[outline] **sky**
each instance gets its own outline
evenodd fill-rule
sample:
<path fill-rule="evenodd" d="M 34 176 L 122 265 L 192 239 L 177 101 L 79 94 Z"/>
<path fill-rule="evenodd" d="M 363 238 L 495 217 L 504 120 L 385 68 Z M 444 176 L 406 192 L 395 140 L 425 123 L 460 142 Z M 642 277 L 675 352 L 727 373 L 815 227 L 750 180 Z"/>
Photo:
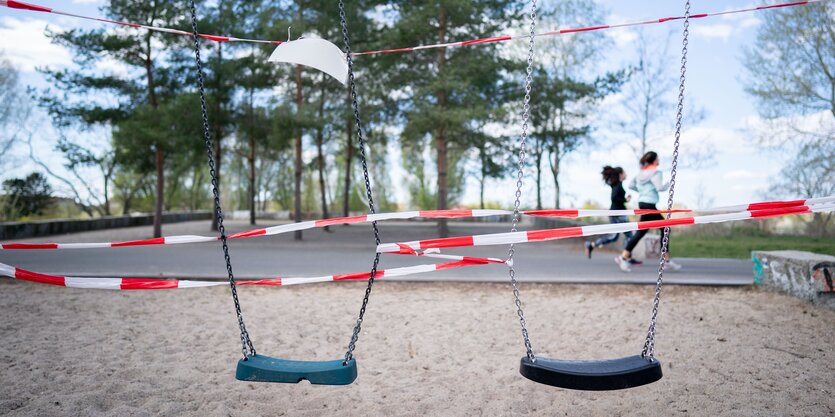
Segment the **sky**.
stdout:
<path fill-rule="evenodd" d="M 770 182 L 775 180 L 786 158 L 776 152 L 759 149 L 746 127 L 758 117 L 752 98 L 746 95 L 740 80 L 744 73 L 740 60 L 742 48 L 753 46 L 762 14 L 777 11 L 760 11 L 744 14 L 693 20 L 691 24 L 686 85 L 687 102 L 705 110 L 705 118 L 696 125 L 684 125 L 680 159 L 684 167 L 678 170 L 676 197 L 679 202 L 689 207 L 703 207 L 735 204 L 762 200 Z M 44 34 L 45 29 L 95 28 L 105 24 L 56 15 L 8 9 L 4 7 L 0 9 L 0 48 L 20 71 L 22 83 L 40 88 L 49 87 L 35 68 L 46 66 L 53 68 L 73 66 L 71 55 L 61 47 L 51 44 Z M 566 161 L 561 177 L 563 207 L 578 206 L 589 200 L 601 205 L 608 205 L 609 190 L 600 179 L 599 170 L 604 165 L 622 166 L 630 176 L 637 173 L 637 158 L 618 133 L 598 130 L 594 147 L 580 149 Z M 637 0 L 597 0 L 605 11 L 607 22 L 612 23 L 682 15 L 682 2 Z M 600 70 L 622 68 L 635 60 L 636 28 L 623 28 L 604 31 L 613 43 Z M 672 32 L 669 64 L 674 77 L 678 72 L 681 37 L 681 20 L 667 24 L 644 26 L 646 37 L 664 39 Z M 33 3 L 77 14 L 100 16 L 101 0 L 29 0 Z M 753 6 L 754 2 L 737 0 L 707 1 L 694 0 L 691 9 L 692 13 L 720 11 Z M 700 167 L 687 166 L 688 151 L 709 143 L 716 152 L 712 164 Z M 665 175 L 669 177 L 672 134 L 674 122 L 671 118 L 667 133 L 659 138 L 656 150 L 660 154 Z M 395 194 L 401 202 L 408 200 L 407 193 L 398 177 L 407 175 L 397 163 L 399 158 L 393 149 L 391 181 L 397 187 Z M 497 202 L 509 206 L 515 183 L 509 178 L 491 182 L 490 190 L 506 190 L 507 198 L 495 197 Z M 475 204 L 478 198 L 478 186 L 472 181 L 461 201 L 465 204 Z M 528 180 L 523 190 L 523 206 L 532 206 L 534 201 L 533 184 Z M 4 173 L 5 177 L 37 169 L 21 157 L 18 169 Z M 544 190 L 545 207 L 553 206 L 553 184 L 546 180 Z M 36 150 L 50 161 L 50 144 L 43 141 Z"/>

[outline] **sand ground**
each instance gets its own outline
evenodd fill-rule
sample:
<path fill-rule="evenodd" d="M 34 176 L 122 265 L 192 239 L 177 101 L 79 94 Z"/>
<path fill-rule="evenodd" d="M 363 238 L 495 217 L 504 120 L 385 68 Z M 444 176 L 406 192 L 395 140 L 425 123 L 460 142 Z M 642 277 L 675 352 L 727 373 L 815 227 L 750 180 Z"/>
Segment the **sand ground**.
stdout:
<path fill-rule="evenodd" d="M 342 387 L 243 383 L 233 379 L 240 348 L 229 288 L 123 292 L 72 289 L 1 280 L 0 295 L 0 415 L 158 415 L 239 416 L 244 415 L 305 416 L 330 415 L 361 416 L 511 415 L 552 416 L 799 415 L 824 416 L 835 414 L 835 314 L 789 297 L 749 288 L 667 287 L 663 296 L 657 348 L 665 376 L 660 382 L 630 390 L 611 392 L 574 392 L 536 384 L 518 375 L 518 362 L 524 351 L 508 285 L 480 283 L 414 283 L 380 282 L 376 285 L 356 353 L 360 375 L 353 385 Z M 542 356 L 569 358 L 603 358 L 638 354 L 651 305 L 651 286 L 530 284 L 521 287 L 535 350 Z M 365 283 L 335 283 L 283 288 L 241 288 L 245 318 L 259 353 L 290 359 L 328 360 L 342 358 L 360 303 Z"/>

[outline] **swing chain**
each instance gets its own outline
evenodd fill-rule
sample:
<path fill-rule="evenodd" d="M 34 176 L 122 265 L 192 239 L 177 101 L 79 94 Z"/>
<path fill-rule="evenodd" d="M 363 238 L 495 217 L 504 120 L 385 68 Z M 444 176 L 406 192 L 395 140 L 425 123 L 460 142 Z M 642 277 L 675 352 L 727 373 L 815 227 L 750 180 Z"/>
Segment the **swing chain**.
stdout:
<path fill-rule="evenodd" d="M 370 213 L 376 214 L 373 198 L 365 151 L 365 140 L 359 111 L 351 50 L 344 4 L 342 0 L 338 2 L 343 40 L 345 47 L 345 56 L 348 67 L 348 78 L 353 111 L 357 130 L 358 144 L 363 172 L 366 192 Z M 380 258 L 380 253 L 376 252 L 359 314 L 344 359 L 344 365 L 353 358 L 353 352 L 361 330 L 362 323 L 374 282 Z M 376 221 L 372 221 L 372 226 L 376 244 L 380 245 L 381 241 Z"/>
<path fill-rule="evenodd" d="M 674 145 L 667 210 L 672 210 L 673 206 L 678 161 L 684 103 L 685 81 L 687 59 L 690 10 L 690 0 L 686 0 L 683 26 L 682 49 L 680 77 L 674 140 Z M 661 246 L 661 254 L 651 316 L 646 338 L 641 355 L 654 361 L 656 325 L 663 281 L 663 273 L 669 250 L 670 227 L 665 226 Z M 665 215 L 668 220 L 672 217 L 670 212 Z"/>
<path fill-rule="evenodd" d="M 536 19 L 536 0 L 532 0 L 530 18 L 530 34 L 525 83 L 525 93 L 523 102 L 522 131 L 519 141 L 518 167 L 513 215 L 511 232 L 516 232 L 520 217 L 520 207 L 521 189 L 523 184 L 524 166 L 526 162 L 526 142 L 528 135 L 528 122 L 530 114 L 530 108 L 531 90 L 534 54 L 534 46 Z M 527 356 L 532 362 L 536 362 L 520 298 L 520 293 L 513 264 L 514 244 L 509 245 L 507 264 L 518 316 L 525 345 Z"/>
<path fill-rule="evenodd" d="M 203 68 L 200 56 L 200 50 L 197 26 L 196 8 L 194 0 L 191 0 L 191 9 L 192 35 L 194 40 L 195 58 L 197 69 L 197 78 L 201 104 L 203 130 L 211 179 L 215 213 L 217 217 L 218 225 L 230 287 L 233 299 L 239 327 L 242 347 L 242 353 L 245 361 L 249 356 L 255 356 L 256 352 L 245 325 L 237 292 L 225 230 L 223 223 L 223 214 L 220 201 L 219 187 L 213 152 L 213 141 L 211 136 L 205 96 Z"/>

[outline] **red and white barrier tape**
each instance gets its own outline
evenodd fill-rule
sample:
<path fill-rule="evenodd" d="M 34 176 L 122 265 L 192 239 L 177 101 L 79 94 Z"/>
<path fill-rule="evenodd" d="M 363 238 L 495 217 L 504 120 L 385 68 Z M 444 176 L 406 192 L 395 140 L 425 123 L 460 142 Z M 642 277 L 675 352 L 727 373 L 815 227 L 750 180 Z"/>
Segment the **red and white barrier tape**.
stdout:
<path fill-rule="evenodd" d="M 553 240 L 624 232 L 665 227 L 674 227 L 687 225 L 728 222 L 757 218 L 764 218 L 821 212 L 835 212 L 835 204 L 807 205 L 778 208 L 773 208 L 758 210 L 749 210 L 731 213 L 663 220 L 608 224 L 515 232 L 465 236 L 424 240 L 399 243 L 385 243 L 378 246 L 377 251 L 381 253 L 397 253 L 408 254 L 418 250 L 494 245 L 502 245 Z"/>
<path fill-rule="evenodd" d="M 765 218 L 821 212 L 835 212 L 835 202 L 826 204 L 790 206 L 675 219 L 587 226 L 505 233 L 466 236 L 399 243 L 388 243 L 379 245 L 377 250 L 381 253 L 410 254 L 455 260 L 451 262 L 404 267 L 378 271 L 375 278 L 401 276 L 469 266 L 507 263 L 503 260 L 494 258 L 481 258 L 440 254 L 437 250 L 444 248 L 510 244 L 543 241 L 665 227 L 738 221 L 755 218 Z M 38 273 L 0 263 L 0 275 L 16 279 L 47 284 L 79 288 L 129 290 L 189 288 L 226 285 L 223 281 L 164 280 L 149 278 L 98 278 L 63 276 Z M 239 280 L 237 285 L 282 286 L 321 282 L 368 279 L 370 272 L 355 273 L 303 278 L 279 278 L 264 280 Z"/>
<path fill-rule="evenodd" d="M 170 279 L 140 278 L 100 278 L 63 276 L 39 273 L 0 263 L 0 276 L 5 276 L 19 280 L 75 288 L 121 290 L 147 290 L 192 288 L 229 285 L 226 281 L 205 281 Z M 450 255 L 443 256 L 456 261 L 379 270 L 375 274 L 376 279 L 386 277 L 391 278 L 464 267 L 492 264 L 504 264 L 503 260 L 492 258 L 480 258 Z M 260 280 L 240 280 L 235 283 L 240 286 L 283 286 L 336 281 L 352 281 L 367 280 L 370 276 L 370 271 L 362 272 L 314 277 L 301 277 L 279 278 Z"/>
<path fill-rule="evenodd" d="M 0 6 L 37 12 L 49 13 L 112 24 L 186 36 L 191 36 L 192 32 L 174 29 L 112 20 L 69 13 L 42 6 L 14 0 L 0 0 Z M 354 56 L 409 52 L 428 49 L 465 46 L 508 41 L 520 39 L 528 39 L 530 35 L 519 35 L 515 36 L 497 36 L 456 42 L 426 45 L 411 47 L 353 53 Z M 683 19 L 683 16 L 673 16 L 615 24 L 560 29 L 536 34 L 535 37 L 551 36 L 643 25 L 658 24 Z M 689 19 L 694 19 L 717 16 L 796 6 L 829 0 L 808 0 L 753 7 L 717 12 L 692 14 Z M 203 34 L 199 34 L 200 37 L 217 42 L 244 42 L 280 45 L 283 41 L 238 38 L 230 36 Z"/>
<path fill-rule="evenodd" d="M 407 52 L 430 49 L 453 47 L 460 47 L 479 44 L 501 42 L 524 39 L 530 39 L 530 35 L 518 35 L 514 36 L 498 36 L 455 42 L 443 43 L 393 49 L 387 49 L 355 53 L 352 55 L 370 55 Z M 553 36 L 569 34 L 635 26 L 657 24 L 684 19 L 684 16 L 673 16 L 614 24 L 608 24 L 593 26 L 561 29 L 535 34 L 535 37 Z M 694 19 L 741 13 L 770 9 L 798 6 L 828 0 L 809 0 L 754 7 L 717 12 L 693 14 L 689 18 Z"/>
<path fill-rule="evenodd" d="M 227 238 L 234 239 L 283 234 L 300 230 L 305 230 L 333 225 L 363 223 L 375 221 L 421 218 L 458 218 L 481 217 L 512 214 L 511 210 L 477 210 L 436 210 L 383 213 L 302 222 L 249 230 L 233 234 Z M 525 215 L 545 217 L 577 218 L 607 216 L 623 216 L 647 214 L 684 213 L 709 213 L 778 208 L 815 205 L 835 202 L 835 196 L 801 200 L 761 202 L 739 205 L 695 210 L 681 209 L 668 211 L 664 210 L 595 210 L 575 209 L 522 211 Z M 191 235 L 178 235 L 142 240 L 115 242 L 69 243 L 10 243 L 0 244 L 0 250 L 80 249 L 185 244 L 192 243 L 201 243 L 217 241 L 218 237 Z"/>
<path fill-rule="evenodd" d="M 835 202 L 835 196 L 829 196 L 827 197 L 814 198 L 799 200 L 770 201 L 700 209 L 649 210 L 644 209 L 626 210 L 564 209 L 566 210 L 533 210 L 523 211 L 522 214 L 532 216 L 556 217 L 571 218 L 627 216 L 651 214 L 684 213 L 715 213 L 757 210 L 790 207 L 807 205 L 806 206 L 831 203 Z M 513 214 L 510 210 L 505 214 Z"/>
<path fill-rule="evenodd" d="M 89 20 L 147 30 L 184 36 L 193 36 L 192 32 L 175 29 L 113 20 L 76 14 L 62 11 L 39 5 L 13 0 L 0 0 L 0 6 L 5 6 L 9 8 L 48 13 Z M 242 42 L 272 44 L 278 45 L 285 42 L 279 41 L 274 41 L 253 39 L 239 38 L 228 36 L 204 34 L 201 33 L 197 35 L 205 39 L 217 42 Z"/>

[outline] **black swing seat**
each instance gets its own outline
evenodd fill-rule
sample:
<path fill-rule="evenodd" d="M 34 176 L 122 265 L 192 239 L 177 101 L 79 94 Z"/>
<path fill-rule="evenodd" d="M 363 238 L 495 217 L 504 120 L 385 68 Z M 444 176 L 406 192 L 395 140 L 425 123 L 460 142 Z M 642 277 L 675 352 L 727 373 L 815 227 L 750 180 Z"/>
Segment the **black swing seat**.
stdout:
<path fill-rule="evenodd" d="M 525 378 L 544 384 L 568 389 L 597 391 L 626 389 L 651 383 L 662 379 L 662 371 L 660 362 L 656 359 L 648 359 L 637 355 L 617 359 L 599 360 L 562 360 L 537 357 L 534 363 L 527 357 L 521 358 L 520 372 Z"/>
<path fill-rule="evenodd" d="M 258 355 L 254 355 L 238 361 L 236 373 L 236 379 L 244 381 L 259 382 L 298 383 L 302 380 L 308 380 L 311 384 L 330 385 L 349 385 L 357 378 L 357 369 L 356 360 L 352 359 L 346 363 L 343 359 L 328 361 L 309 361 L 287 360 Z"/>

